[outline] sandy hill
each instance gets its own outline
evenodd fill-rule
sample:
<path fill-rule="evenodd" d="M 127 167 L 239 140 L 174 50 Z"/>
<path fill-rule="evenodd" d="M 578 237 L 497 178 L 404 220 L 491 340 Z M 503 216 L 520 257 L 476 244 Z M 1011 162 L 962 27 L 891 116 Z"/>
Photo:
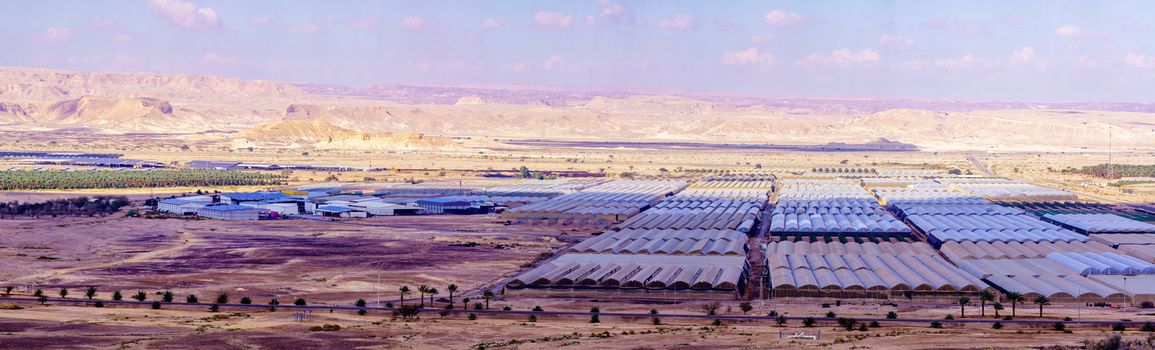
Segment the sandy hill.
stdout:
<path fill-rule="evenodd" d="M 326 121 L 314 120 L 283 120 L 262 125 L 240 132 L 234 140 L 235 144 L 298 148 L 343 149 L 406 150 L 442 150 L 463 148 L 462 146 L 448 138 L 436 136 L 429 136 L 418 133 L 410 133 L 402 134 L 363 132 L 342 128 Z"/>

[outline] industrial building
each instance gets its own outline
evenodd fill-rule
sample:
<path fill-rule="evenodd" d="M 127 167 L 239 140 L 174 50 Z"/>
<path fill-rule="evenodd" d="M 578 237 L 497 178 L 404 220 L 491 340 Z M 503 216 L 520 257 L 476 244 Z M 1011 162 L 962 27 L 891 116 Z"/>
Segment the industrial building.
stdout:
<path fill-rule="evenodd" d="M 247 206 L 226 204 L 219 205 L 210 205 L 202 207 L 197 210 L 197 216 L 214 219 L 223 220 L 257 220 L 261 217 L 262 210 L 257 208 Z"/>

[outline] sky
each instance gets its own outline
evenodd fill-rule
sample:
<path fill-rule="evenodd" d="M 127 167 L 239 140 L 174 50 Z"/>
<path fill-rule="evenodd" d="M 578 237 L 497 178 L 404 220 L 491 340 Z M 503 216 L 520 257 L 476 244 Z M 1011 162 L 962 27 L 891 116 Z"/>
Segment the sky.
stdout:
<path fill-rule="evenodd" d="M 0 66 L 34 67 L 88 71 L 144 72 L 223 75 L 232 77 L 355 86 L 389 84 L 518 87 L 556 87 L 666 93 L 700 93 L 776 97 L 868 97 L 1057 102 L 1155 102 L 1155 7 L 1145 1 L 636 1 L 621 0 L 395 1 L 124 0 L 120 1 L 40 0 L 0 2 L 0 38 L 6 45 L 0 52 Z"/>

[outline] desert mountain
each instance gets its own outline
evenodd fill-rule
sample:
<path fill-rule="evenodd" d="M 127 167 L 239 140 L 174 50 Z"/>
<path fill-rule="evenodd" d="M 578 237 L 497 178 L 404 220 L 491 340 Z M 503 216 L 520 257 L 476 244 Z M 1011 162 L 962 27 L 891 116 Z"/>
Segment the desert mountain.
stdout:
<path fill-rule="evenodd" d="M 1109 143 L 1119 149 L 1155 150 L 1155 105 L 1141 104 L 1078 103 L 1054 104 L 943 102 L 896 99 L 816 99 L 637 94 L 549 89 L 495 89 L 440 87 L 384 86 L 357 88 L 244 80 L 209 76 L 132 73 L 89 73 L 17 68 L 0 69 L 0 123 L 7 130 L 38 132 L 65 129 L 107 133 L 164 133 L 187 134 L 213 130 L 231 132 L 219 134 L 223 142 L 268 143 L 306 147 L 432 149 L 459 146 L 453 142 L 419 134 L 466 136 L 476 139 L 553 139 L 609 141 L 675 141 L 792 144 L 859 143 L 884 138 L 933 150 L 976 149 L 1035 149 L 1058 150 L 1105 149 Z"/>
<path fill-rule="evenodd" d="M 233 141 L 235 145 L 257 145 L 267 147 L 334 149 L 397 150 L 445 150 L 462 148 L 461 145 L 446 137 L 430 136 L 417 133 L 409 133 L 401 134 L 360 132 L 340 127 L 325 121 L 315 120 L 283 120 L 262 125 L 240 132 Z"/>

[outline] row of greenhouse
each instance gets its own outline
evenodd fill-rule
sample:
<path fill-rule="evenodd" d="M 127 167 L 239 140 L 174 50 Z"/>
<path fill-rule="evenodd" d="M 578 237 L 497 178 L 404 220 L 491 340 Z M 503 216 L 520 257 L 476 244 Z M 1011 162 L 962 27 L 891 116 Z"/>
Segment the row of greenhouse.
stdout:
<path fill-rule="evenodd" d="M 503 219 L 522 222 L 533 220 L 545 221 L 572 220 L 577 219 L 608 224 L 623 221 L 658 203 L 663 198 L 686 188 L 686 182 L 667 180 L 616 180 L 586 188 L 581 191 L 558 196 L 550 199 L 531 203 L 505 211 L 502 215 Z"/>
<path fill-rule="evenodd" d="M 1051 253 L 1060 252 L 1111 252 L 1112 248 L 1101 243 L 1092 241 L 1080 242 L 998 242 L 980 241 L 976 242 L 966 241 L 949 241 L 942 244 L 940 249 L 944 256 L 956 262 L 965 259 L 1019 259 L 1042 258 Z"/>
<path fill-rule="evenodd" d="M 725 255 L 742 256 L 746 254 L 748 238 L 745 233 L 731 230 L 624 230 L 622 231 L 609 231 L 598 236 L 588 239 L 570 248 L 570 252 L 581 253 L 626 254 L 692 255 Z"/>
<path fill-rule="evenodd" d="M 770 275 L 770 285 L 776 295 L 807 295 L 820 296 L 825 292 L 875 291 L 880 292 L 944 292 L 977 291 L 988 287 L 979 280 L 963 272 L 934 254 L 830 255 L 797 254 L 793 255 L 772 254 L 767 256 L 767 264 Z M 801 292 L 810 294 L 797 294 Z"/>
<path fill-rule="evenodd" d="M 1048 214 L 1043 216 L 1043 220 L 1054 223 L 1061 226 L 1084 234 L 1097 233 L 1155 233 L 1155 225 L 1130 219 L 1114 214 Z"/>

